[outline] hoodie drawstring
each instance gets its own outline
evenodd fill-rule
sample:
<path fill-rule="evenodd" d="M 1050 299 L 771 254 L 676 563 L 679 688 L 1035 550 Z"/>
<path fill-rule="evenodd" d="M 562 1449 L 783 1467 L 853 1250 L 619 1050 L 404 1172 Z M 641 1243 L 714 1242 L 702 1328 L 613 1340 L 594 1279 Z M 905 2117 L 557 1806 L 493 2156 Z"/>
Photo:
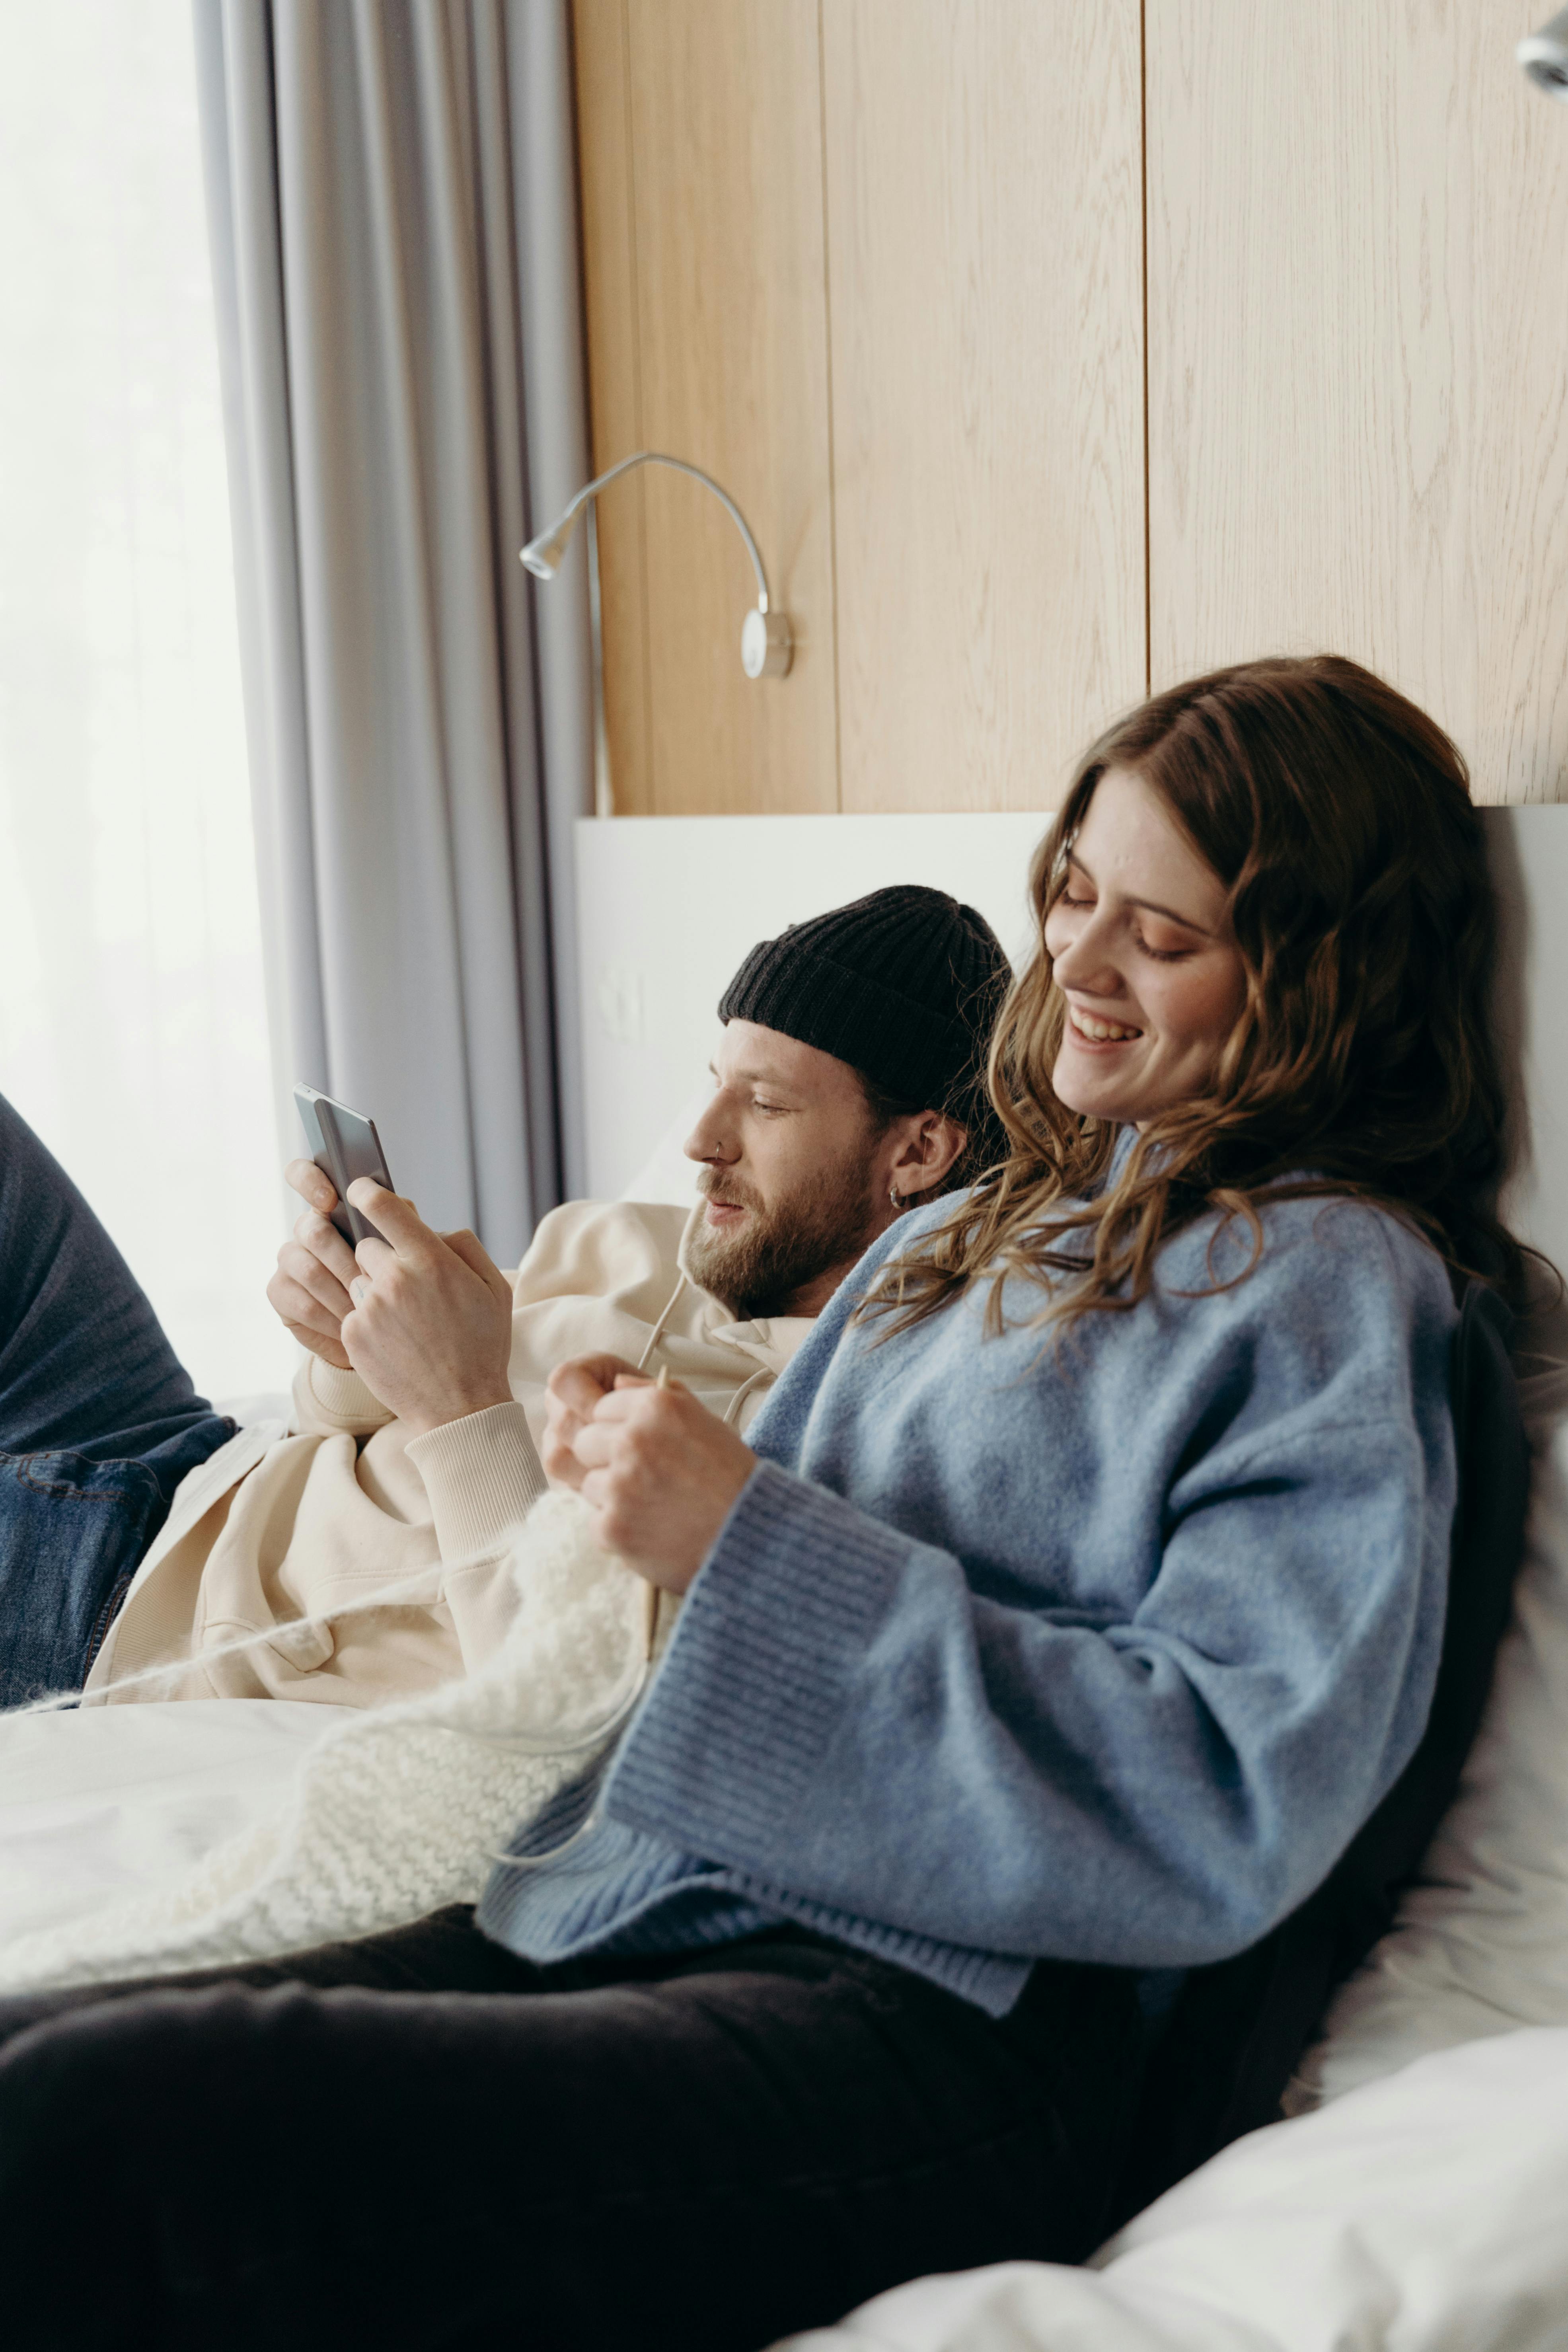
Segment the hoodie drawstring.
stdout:
<path fill-rule="evenodd" d="M 745 1399 L 758 1384 L 773 1377 L 772 1370 L 763 1365 L 737 1388 L 731 1399 L 722 1417 L 723 1425 L 733 1427 L 741 1406 Z"/>
<path fill-rule="evenodd" d="M 669 1319 L 689 1280 L 683 1269 L 679 1269 L 675 1290 L 654 1327 L 635 1369 L 639 1374 L 644 1372 L 656 1348 L 660 1341 Z"/>

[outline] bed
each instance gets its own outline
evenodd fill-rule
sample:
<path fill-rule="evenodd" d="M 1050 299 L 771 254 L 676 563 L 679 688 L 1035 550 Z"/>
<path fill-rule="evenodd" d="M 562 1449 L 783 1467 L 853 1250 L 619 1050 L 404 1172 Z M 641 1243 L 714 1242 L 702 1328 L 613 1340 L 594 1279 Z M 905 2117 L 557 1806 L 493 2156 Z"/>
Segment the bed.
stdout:
<path fill-rule="evenodd" d="M 1237 2143 L 1140 2216 L 1084 2271 L 1021 2264 L 904 2286 L 798 2347 L 942 2352 L 1166 2352 L 1166 2347 L 1376 2347 L 1533 2352 L 1568 2341 L 1568 1382 L 1555 1368 L 1562 1331 L 1548 1318 L 1531 1336 L 1525 1370 L 1535 1461 L 1528 1556 L 1484 1725 L 1458 1797 L 1391 1933 L 1340 1995 L 1291 2091 L 1292 2118 Z M 691 1188 L 678 1142 L 704 1076 L 720 990 L 747 948 L 788 922 L 892 880 L 935 883 L 980 906 L 1012 950 L 1028 940 L 1024 876 L 1041 815 L 622 820 L 579 828 L 580 959 L 589 1185 L 597 1195 L 684 1200 Z M 175 1885 L 211 1850 L 279 1810 L 334 1708 L 226 1701 L 125 1708 L 7 1724 L 0 1734 L 0 1947 L 29 1927 L 88 1915 L 132 1890 Z M 1507 1206 L 1517 1229 L 1568 1266 L 1568 1061 L 1560 1041 L 1568 982 L 1568 808 L 1489 811 L 1489 841 L 1506 915 L 1497 1003 L 1519 1105 L 1518 1169 Z"/>

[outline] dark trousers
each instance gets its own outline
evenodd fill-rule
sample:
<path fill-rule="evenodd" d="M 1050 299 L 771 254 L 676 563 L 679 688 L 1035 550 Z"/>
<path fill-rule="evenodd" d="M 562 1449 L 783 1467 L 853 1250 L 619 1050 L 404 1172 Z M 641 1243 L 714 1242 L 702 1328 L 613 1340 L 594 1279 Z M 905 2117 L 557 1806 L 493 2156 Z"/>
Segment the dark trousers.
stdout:
<path fill-rule="evenodd" d="M 457 1909 L 393 1935 L 150 1989 L 127 1987 L 0 2002 L 0 2304 L 10 2352 L 153 2346 L 163 2352 L 347 2352 L 505 2346 L 521 2352 L 753 2352 L 909 2277 L 1014 2257 L 1079 2260 L 1097 2243 L 1132 2092 L 1140 2030 L 1131 1978 L 1112 1970 L 1044 1964 L 1002 2021 L 904 1971 L 791 1928 L 699 1955 L 536 1969 L 488 1942 Z"/>
<path fill-rule="evenodd" d="M 79 1689 L 139 1563 L 165 1518 L 178 1482 L 234 1433 L 193 1387 L 129 1267 L 82 1195 L 9 1103 L 0 1097 L 0 1706 L 12 1706 L 46 1692 Z"/>

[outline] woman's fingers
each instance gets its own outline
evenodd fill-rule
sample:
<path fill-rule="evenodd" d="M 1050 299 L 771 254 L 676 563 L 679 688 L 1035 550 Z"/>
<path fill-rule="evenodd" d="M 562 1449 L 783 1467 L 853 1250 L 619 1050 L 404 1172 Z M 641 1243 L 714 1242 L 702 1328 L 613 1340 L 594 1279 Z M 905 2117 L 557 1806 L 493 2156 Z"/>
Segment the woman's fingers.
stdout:
<path fill-rule="evenodd" d="M 576 1451 L 577 1440 L 591 1424 L 595 1409 L 613 1389 L 618 1379 L 637 1379 L 631 1365 L 611 1353 L 569 1360 L 554 1368 L 546 1388 L 546 1427 L 540 1449 L 542 1466 L 551 1479 L 581 1492 L 584 1466 Z"/>
<path fill-rule="evenodd" d="M 571 1435 L 563 1433 L 554 1427 L 549 1427 L 543 1434 L 539 1448 L 542 1465 L 547 1477 L 554 1483 L 580 1492 L 585 1473 L 576 1455 Z"/>
<path fill-rule="evenodd" d="M 554 1368 L 547 1384 L 547 1395 L 552 1410 L 557 1407 L 586 1416 L 591 1413 L 603 1398 L 613 1390 L 619 1377 L 637 1378 L 634 1367 L 614 1354 L 605 1353 L 569 1360 Z"/>
<path fill-rule="evenodd" d="M 623 1373 L 617 1376 L 611 1387 L 602 1394 L 593 1409 L 596 1422 L 615 1423 L 641 1420 L 643 1410 L 634 1400 L 649 1388 L 657 1388 L 666 1394 L 689 1398 L 692 1393 L 683 1383 L 668 1380 L 656 1383 L 647 1376 Z"/>
<path fill-rule="evenodd" d="M 584 1417 L 546 1391 L 546 1423 L 540 1448 L 542 1461 L 548 1475 L 576 1486 L 579 1468 L 574 1448 L 576 1437 L 584 1424 Z"/>
<path fill-rule="evenodd" d="M 605 1392 L 572 1442 L 580 1491 L 595 1510 L 598 1538 L 651 1581 L 679 1592 L 687 1589 L 757 1462 L 750 1448 L 683 1388 L 637 1381 Z"/>
<path fill-rule="evenodd" d="M 576 1440 L 587 1423 L 594 1405 L 605 1391 L 579 1361 L 557 1367 L 546 1387 L 546 1425 L 540 1449 L 542 1464 L 548 1477 L 573 1489 L 581 1488 L 583 1467 L 574 1451 Z"/>
<path fill-rule="evenodd" d="M 589 1505 L 602 1514 L 612 1498 L 611 1480 L 606 1470 L 599 1469 L 581 1472 L 577 1491 Z"/>
<path fill-rule="evenodd" d="M 578 1419 L 571 1443 L 577 1461 L 586 1468 L 593 1469 L 604 1467 L 616 1458 L 617 1448 L 614 1430 L 594 1420 Z"/>

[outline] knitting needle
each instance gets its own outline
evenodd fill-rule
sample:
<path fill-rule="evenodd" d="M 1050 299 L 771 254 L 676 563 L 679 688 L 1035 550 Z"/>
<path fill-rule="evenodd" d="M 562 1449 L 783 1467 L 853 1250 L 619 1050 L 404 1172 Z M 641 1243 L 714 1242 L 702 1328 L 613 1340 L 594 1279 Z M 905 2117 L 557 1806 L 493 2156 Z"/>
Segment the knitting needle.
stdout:
<path fill-rule="evenodd" d="M 657 1587 L 649 1583 L 647 1591 L 647 1618 L 645 1634 L 647 1655 L 651 1663 L 656 1636 L 660 1596 Z M 660 1364 L 655 1384 L 658 1390 L 667 1390 L 670 1383 L 668 1364 Z"/>

